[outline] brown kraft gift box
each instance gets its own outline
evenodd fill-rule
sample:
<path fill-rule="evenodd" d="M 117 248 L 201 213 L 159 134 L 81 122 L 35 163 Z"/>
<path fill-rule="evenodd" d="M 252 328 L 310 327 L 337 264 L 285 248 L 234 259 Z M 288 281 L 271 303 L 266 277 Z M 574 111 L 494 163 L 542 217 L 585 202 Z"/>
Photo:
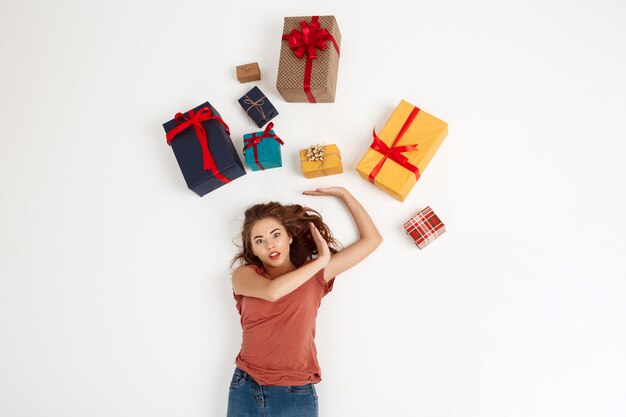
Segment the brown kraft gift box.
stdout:
<path fill-rule="evenodd" d="M 276 88 L 287 102 L 331 103 L 335 101 L 335 96 L 340 52 L 341 36 L 336 20 L 334 16 L 298 16 L 284 18 L 284 24 Z M 310 92 L 305 91 L 305 71 L 308 61 L 310 61 Z M 314 50 L 315 58 L 309 59 L 311 49 Z M 317 22 L 320 29 L 316 30 Z M 305 31 L 307 36 L 301 36 Z M 307 39 L 310 40 L 307 48 Z M 301 58 L 295 55 L 299 54 Z"/>
<path fill-rule="evenodd" d="M 259 66 L 257 62 L 241 65 L 236 67 L 236 75 L 239 82 L 243 83 L 260 80 L 260 70 Z"/>

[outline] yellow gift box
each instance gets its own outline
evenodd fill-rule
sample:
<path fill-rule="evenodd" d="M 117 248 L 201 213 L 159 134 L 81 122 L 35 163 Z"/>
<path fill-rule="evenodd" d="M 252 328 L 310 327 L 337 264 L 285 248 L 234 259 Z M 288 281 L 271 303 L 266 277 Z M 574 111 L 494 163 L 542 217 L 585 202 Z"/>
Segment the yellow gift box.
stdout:
<path fill-rule="evenodd" d="M 300 158 L 303 175 L 307 178 L 313 178 L 336 174 L 341 174 L 343 171 L 341 160 L 341 155 L 337 145 L 333 144 L 329 145 L 314 145 L 308 148 L 300 150 Z"/>
<path fill-rule="evenodd" d="M 374 140 L 359 163 L 356 168 L 360 175 L 399 200 L 404 201 L 446 136 L 448 131 L 447 123 L 416 107 L 406 101 L 402 100 L 378 134 L 374 130 Z"/>

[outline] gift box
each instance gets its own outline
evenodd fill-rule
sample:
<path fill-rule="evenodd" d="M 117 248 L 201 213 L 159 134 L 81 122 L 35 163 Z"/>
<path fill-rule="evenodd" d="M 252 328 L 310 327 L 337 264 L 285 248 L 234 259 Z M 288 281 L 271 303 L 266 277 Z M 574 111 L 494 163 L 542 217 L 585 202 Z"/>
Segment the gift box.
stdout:
<path fill-rule="evenodd" d="M 168 142 L 172 148 L 189 189 L 202 196 L 245 174 L 245 169 L 231 140 L 229 129 L 225 122 L 221 119 L 220 115 L 210 103 L 206 102 L 184 114 L 179 113 L 171 120 L 163 124 Z"/>
<path fill-rule="evenodd" d="M 374 130 L 373 134 L 374 140 L 358 164 L 356 169 L 363 178 L 371 182 L 399 200 L 404 201 L 422 173 L 426 168 L 447 134 L 448 128 L 447 123 L 416 107 L 406 101 L 402 100 L 378 134 Z"/>
<path fill-rule="evenodd" d="M 300 151 L 300 158 L 303 175 L 307 178 L 312 178 L 342 173 L 343 171 L 341 160 L 341 155 L 337 145 L 333 144 L 329 145 L 314 145 Z"/>
<path fill-rule="evenodd" d="M 335 101 L 335 97 L 340 50 L 341 36 L 336 20 L 334 16 L 301 16 L 297 17 L 285 17 L 276 87 L 285 100 L 289 102 L 331 103 Z"/>
<path fill-rule="evenodd" d="M 250 82 L 253 81 L 260 80 L 260 69 L 258 63 L 254 62 L 247 64 L 241 65 L 236 67 L 236 71 L 237 79 L 242 83 Z"/>
<path fill-rule="evenodd" d="M 265 96 L 259 88 L 255 86 L 242 97 L 238 101 L 244 110 L 252 120 L 256 123 L 259 128 L 261 128 L 267 123 L 279 114 L 268 98 Z"/>
<path fill-rule="evenodd" d="M 427 207 L 409 220 L 404 224 L 404 228 L 407 234 L 412 237 L 419 249 L 422 249 L 438 237 L 445 233 L 445 226 L 431 208 L 432 207 Z"/>
<path fill-rule="evenodd" d="M 246 165 L 254 171 L 280 167 L 282 166 L 281 150 L 280 148 L 284 143 L 275 133 L 272 129 L 274 125 L 271 121 L 263 132 L 257 132 L 244 135 L 244 157 Z"/>

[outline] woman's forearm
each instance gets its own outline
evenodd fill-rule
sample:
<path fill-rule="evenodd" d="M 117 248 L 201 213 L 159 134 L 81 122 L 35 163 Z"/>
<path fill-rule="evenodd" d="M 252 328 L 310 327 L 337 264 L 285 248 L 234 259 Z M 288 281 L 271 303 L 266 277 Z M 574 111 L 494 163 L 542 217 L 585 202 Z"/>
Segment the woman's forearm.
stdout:
<path fill-rule="evenodd" d="M 319 257 L 312 261 L 292 271 L 282 275 L 272 280 L 271 281 L 268 287 L 269 293 L 269 301 L 276 301 L 294 291 L 306 282 L 327 265 L 329 259 L 328 255 L 323 257 Z"/>

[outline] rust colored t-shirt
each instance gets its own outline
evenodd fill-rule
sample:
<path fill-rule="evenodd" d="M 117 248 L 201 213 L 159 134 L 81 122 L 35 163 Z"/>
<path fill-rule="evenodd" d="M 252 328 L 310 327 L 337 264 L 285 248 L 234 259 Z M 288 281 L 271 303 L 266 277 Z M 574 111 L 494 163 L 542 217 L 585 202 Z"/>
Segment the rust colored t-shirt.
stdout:
<path fill-rule="evenodd" d="M 323 297 L 333 289 L 334 277 L 327 284 L 323 278 L 324 272 L 323 268 L 307 281 L 291 293 L 274 302 L 252 297 L 234 294 L 242 328 L 242 345 L 235 362 L 238 367 L 248 373 L 259 385 L 301 385 L 320 382 L 321 372 L 317 359 L 317 352 L 315 344 L 315 333 L 317 312 Z M 267 277 L 263 270 L 255 266 L 257 273 Z"/>

